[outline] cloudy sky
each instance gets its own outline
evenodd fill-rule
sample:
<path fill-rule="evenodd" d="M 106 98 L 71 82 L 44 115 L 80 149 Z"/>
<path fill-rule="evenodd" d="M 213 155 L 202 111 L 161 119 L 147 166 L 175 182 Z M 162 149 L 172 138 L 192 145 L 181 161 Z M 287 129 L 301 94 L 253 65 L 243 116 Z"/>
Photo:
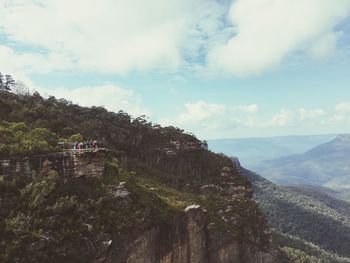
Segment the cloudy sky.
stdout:
<path fill-rule="evenodd" d="M 136 117 L 145 113 L 151 121 L 165 125 L 174 125 L 195 133 L 201 138 L 254 137 L 297 134 L 350 133 L 350 0 L 150 0 L 0 0 L 0 72 L 12 74 L 19 80 L 42 93 L 63 97 L 85 106 L 100 105 L 114 111 L 124 110 Z"/>

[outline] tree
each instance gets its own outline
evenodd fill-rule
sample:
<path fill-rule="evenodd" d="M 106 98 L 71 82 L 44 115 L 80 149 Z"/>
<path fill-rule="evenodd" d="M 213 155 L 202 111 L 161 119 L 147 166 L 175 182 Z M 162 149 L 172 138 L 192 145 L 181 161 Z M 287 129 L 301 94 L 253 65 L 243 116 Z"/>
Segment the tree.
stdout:
<path fill-rule="evenodd" d="M 13 92 L 18 95 L 28 95 L 30 94 L 30 90 L 24 83 L 20 81 L 16 81 L 16 82 L 12 89 Z"/>
<path fill-rule="evenodd" d="M 10 75 L 6 75 L 4 76 L 0 71 L 0 90 L 5 91 L 9 91 L 14 87 L 16 83 L 12 76 Z"/>
<path fill-rule="evenodd" d="M 10 91 L 13 88 L 16 83 L 12 76 L 10 75 L 5 75 L 5 89 L 6 91 Z"/>
<path fill-rule="evenodd" d="M 4 89 L 3 88 L 4 82 L 4 78 L 1 72 L 0 73 L 0 90 Z"/>
<path fill-rule="evenodd" d="M 85 140 L 84 139 L 83 134 L 82 136 L 79 132 L 78 134 L 73 134 L 68 140 L 69 143 L 81 142 Z"/>

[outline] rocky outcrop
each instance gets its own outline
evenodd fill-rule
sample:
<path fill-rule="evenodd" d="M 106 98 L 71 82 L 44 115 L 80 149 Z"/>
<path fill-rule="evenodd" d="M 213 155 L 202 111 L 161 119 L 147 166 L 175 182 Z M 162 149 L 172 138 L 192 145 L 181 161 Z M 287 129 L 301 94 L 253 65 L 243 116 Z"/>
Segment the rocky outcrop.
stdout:
<path fill-rule="evenodd" d="M 16 176 L 25 176 L 29 178 L 35 178 L 39 176 L 47 176 L 51 174 L 57 174 L 63 177 L 79 177 L 83 176 L 94 177 L 101 177 L 104 173 L 107 150 L 103 149 L 97 149 L 99 150 L 83 151 L 67 151 L 27 157 L 14 157 L 6 159 L 0 159 L 0 174 L 6 178 L 10 178 Z"/>
<path fill-rule="evenodd" d="M 139 158 L 150 167 L 167 172 L 162 174 L 169 184 L 178 189 L 185 189 L 208 199 L 215 198 L 215 204 L 210 207 L 210 215 L 208 215 L 200 208 L 193 208 L 188 210 L 164 227 L 157 227 L 138 235 L 125 246 L 115 242 L 112 249 L 113 255 L 108 262 L 123 262 L 134 263 L 138 262 L 165 263 L 191 263 L 195 262 L 212 263 L 260 263 L 277 262 L 276 257 L 271 251 L 271 245 L 270 235 L 263 229 L 266 223 L 263 216 L 259 211 L 258 205 L 252 201 L 253 190 L 249 181 L 240 174 L 240 164 L 237 158 L 232 159 L 203 150 L 195 150 L 179 151 L 174 155 L 170 155 L 161 150 L 154 149 L 140 154 Z M 130 162 L 128 169 L 142 174 L 142 166 L 138 168 L 139 163 L 134 164 Z M 213 214 L 223 221 L 214 223 Z M 233 230 L 228 230 L 232 226 Z"/>
<path fill-rule="evenodd" d="M 276 262 L 276 255 L 263 252 L 252 245 L 246 243 L 242 243 L 230 233 L 223 233 L 214 226 L 209 224 L 207 218 L 206 211 L 198 206 L 192 206 L 187 208 L 181 216 L 177 217 L 171 225 L 156 227 L 139 236 L 137 239 L 130 244 L 123 246 L 118 242 L 111 244 L 110 254 L 107 258 L 106 262 L 113 263 L 212 263 L 269 263 Z"/>

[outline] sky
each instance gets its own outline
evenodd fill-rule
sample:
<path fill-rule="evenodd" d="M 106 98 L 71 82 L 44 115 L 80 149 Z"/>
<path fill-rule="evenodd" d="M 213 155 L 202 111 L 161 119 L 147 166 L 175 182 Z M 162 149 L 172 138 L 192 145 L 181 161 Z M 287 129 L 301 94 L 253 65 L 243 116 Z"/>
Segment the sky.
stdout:
<path fill-rule="evenodd" d="M 82 106 L 103 106 L 112 111 L 124 110 L 133 116 L 146 115 L 149 121 L 163 125 L 177 126 L 204 139 L 254 137 L 338 133 L 350 133 L 350 0 L 129 0 L 0 0 L 0 72 L 13 75 L 15 79 L 24 83 L 32 90 L 38 91 L 45 96 L 52 95 L 65 98 Z"/>

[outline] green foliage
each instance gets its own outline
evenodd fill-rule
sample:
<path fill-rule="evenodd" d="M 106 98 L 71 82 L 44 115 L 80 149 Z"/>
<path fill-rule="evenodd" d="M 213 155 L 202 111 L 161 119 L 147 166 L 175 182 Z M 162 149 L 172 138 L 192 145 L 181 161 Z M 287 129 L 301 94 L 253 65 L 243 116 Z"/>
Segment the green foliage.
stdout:
<path fill-rule="evenodd" d="M 273 236 L 275 241 L 279 244 L 284 255 L 288 258 L 290 262 L 301 263 L 307 263 L 311 262 L 322 263 L 350 263 L 350 258 L 339 257 L 339 256 L 333 253 L 326 251 L 315 245 L 299 238 L 288 235 L 275 232 Z"/>
<path fill-rule="evenodd" d="M 194 137 L 175 127 L 166 127 L 159 130 L 153 129 L 152 124 L 146 121 L 144 117 L 133 118 L 125 112 L 121 111 L 117 113 L 109 112 L 105 109 L 101 107 L 96 107 L 86 108 L 75 105 L 64 99 L 56 99 L 54 96 L 47 99 L 42 98 L 38 92 L 31 95 L 17 95 L 7 92 L 1 92 L 0 101 L 0 121 L 17 122 L 24 122 L 30 129 L 39 128 L 45 128 L 55 133 L 61 138 L 67 138 L 75 134 L 80 134 L 85 138 L 98 140 L 99 144 L 106 145 L 112 148 L 134 154 L 146 149 L 163 146 L 169 143 L 170 140 L 192 140 Z"/>
<path fill-rule="evenodd" d="M 338 255 L 349 258 L 349 252 L 348 245 L 350 241 L 350 217 L 350 203 L 335 199 L 323 193 L 314 190 L 310 187 L 306 188 L 298 186 L 293 187 L 279 186 L 272 183 L 258 175 L 247 170 L 242 170 L 243 174 L 249 178 L 253 182 L 254 190 L 254 197 L 259 203 L 262 211 L 266 216 L 270 225 L 275 231 L 274 236 L 274 240 L 277 245 L 281 247 L 289 247 L 297 251 L 301 251 L 307 255 L 326 260 L 321 262 L 350 262 L 350 259 L 339 258 Z"/>
<path fill-rule="evenodd" d="M 27 137 L 31 140 L 36 141 L 46 141 L 49 145 L 54 147 L 55 146 L 57 145 L 57 141 L 58 139 L 57 135 L 49 131 L 48 129 L 44 128 L 35 128 L 29 132 Z"/>
<path fill-rule="evenodd" d="M 67 143 L 72 143 L 85 141 L 84 140 L 83 134 L 82 136 L 79 132 L 78 134 L 73 134 L 72 137 L 71 135 L 67 141 Z"/>
<path fill-rule="evenodd" d="M 2 127 L 0 125 L 0 141 L 3 142 L 12 142 L 14 137 L 14 134 L 12 130 L 8 128 Z"/>
<path fill-rule="evenodd" d="M 133 181 L 132 175 L 112 164 L 109 163 L 105 179 L 92 179 L 72 178 L 65 182 L 59 177 L 45 177 L 33 182 L 25 182 L 18 178 L 8 181 L 1 179 L 0 184 L 1 217 L 0 232 L 2 239 L 0 243 L 0 262 L 6 262 L 72 262 L 87 262 L 90 257 L 95 255 L 93 249 L 104 248 L 104 243 L 112 239 L 127 239 L 135 234 L 154 225 L 165 224 L 173 214 L 172 210 L 162 201 L 142 186 Z M 121 179 L 127 179 L 126 187 L 130 193 L 130 198 L 120 198 L 114 195 L 110 189 L 119 185 Z M 145 218 L 145 213 L 149 213 L 149 217 Z"/>
<path fill-rule="evenodd" d="M 37 128 L 30 130 L 24 122 L 16 123 L 7 123 L 3 122 L 0 126 L 0 157 L 4 157 L 14 155 L 22 155 L 33 154 L 46 153 L 54 151 L 57 151 L 57 135 L 51 132 L 45 128 Z"/>
<path fill-rule="evenodd" d="M 321 202 L 310 195 L 302 194 L 291 190 L 286 187 L 279 186 L 266 182 L 255 183 L 255 197 L 259 202 L 263 211 L 267 217 L 271 226 L 281 233 L 289 234 L 293 236 L 297 236 L 307 241 L 314 243 L 324 249 L 343 256 L 350 257 L 349 245 L 350 239 L 350 229 L 349 204 L 345 209 L 341 207 L 338 211 L 334 202 L 332 206 L 327 206 L 325 202 Z"/>
<path fill-rule="evenodd" d="M 302 251 L 287 247 L 284 247 L 283 250 L 288 257 L 291 262 L 296 263 L 321 263 L 325 262 L 320 259 L 315 258 L 317 257 L 307 255 L 306 253 L 302 252 Z"/>
<path fill-rule="evenodd" d="M 131 172 L 127 172 L 119 167 L 117 163 L 113 162 L 108 162 L 106 166 L 106 174 L 104 182 L 108 184 L 119 182 L 124 182 L 126 187 L 131 194 L 131 196 L 135 203 L 143 204 L 141 205 L 148 208 L 151 212 L 150 224 L 156 226 L 159 224 L 165 224 L 170 221 L 176 214 L 178 207 L 173 206 L 173 204 L 168 202 L 164 198 L 150 189 L 155 189 L 148 184 L 145 184 L 144 178 L 138 177 L 135 173 Z"/>
<path fill-rule="evenodd" d="M 26 124 L 24 122 L 21 122 L 17 123 L 10 123 L 9 125 L 9 129 L 13 131 L 14 132 L 28 132 L 28 128 Z"/>

